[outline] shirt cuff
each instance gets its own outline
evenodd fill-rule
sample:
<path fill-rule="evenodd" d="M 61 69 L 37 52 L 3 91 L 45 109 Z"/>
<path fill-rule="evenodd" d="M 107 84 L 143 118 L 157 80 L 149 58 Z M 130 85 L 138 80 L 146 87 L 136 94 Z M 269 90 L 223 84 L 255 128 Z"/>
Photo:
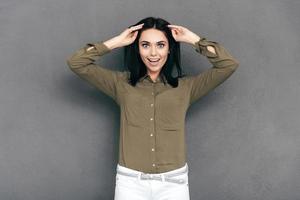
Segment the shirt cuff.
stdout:
<path fill-rule="evenodd" d="M 201 37 L 197 42 L 195 42 L 193 46 L 194 46 L 195 51 L 205 56 L 210 57 L 218 57 L 218 48 L 216 47 L 218 43 L 216 42 L 207 40 L 205 37 Z M 207 46 L 213 46 L 216 52 L 216 54 L 215 54 L 211 52 L 207 49 Z"/>
<path fill-rule="evenodd" d="M 95 48 L 100 56 L 108 53 L 112 50 L 108 48 L 104 43 L 104 41 L 99 41 L 101 42 L 93 43 L 87 43 L 87 46 L 91 47 L 92 46 Z"/>

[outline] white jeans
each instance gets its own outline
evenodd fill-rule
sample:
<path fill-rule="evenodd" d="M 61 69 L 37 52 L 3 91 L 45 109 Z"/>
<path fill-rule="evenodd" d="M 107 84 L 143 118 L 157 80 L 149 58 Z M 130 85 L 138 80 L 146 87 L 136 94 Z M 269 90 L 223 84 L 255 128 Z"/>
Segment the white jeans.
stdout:
<path fill-rule="evenodd" d="M 115 189 L 114 200 L 190 200 L 189 188 L 188 181 L 188 167 L 187 163 L 182 167 L 177 169 L 162 173 L 150 174 L 124 167 L 125 166 L 117 165 L 116 182 Z"/>

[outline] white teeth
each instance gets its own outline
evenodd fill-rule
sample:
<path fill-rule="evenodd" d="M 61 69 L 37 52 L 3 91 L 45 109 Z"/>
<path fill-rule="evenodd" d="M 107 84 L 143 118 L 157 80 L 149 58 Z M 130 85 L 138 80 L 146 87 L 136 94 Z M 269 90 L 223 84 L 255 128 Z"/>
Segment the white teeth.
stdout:
<path fill-rule="evenodd" d="M 160 59 L 155 60 L 147 59 L 151 62 L 156 62 L 160 60 Z"/>

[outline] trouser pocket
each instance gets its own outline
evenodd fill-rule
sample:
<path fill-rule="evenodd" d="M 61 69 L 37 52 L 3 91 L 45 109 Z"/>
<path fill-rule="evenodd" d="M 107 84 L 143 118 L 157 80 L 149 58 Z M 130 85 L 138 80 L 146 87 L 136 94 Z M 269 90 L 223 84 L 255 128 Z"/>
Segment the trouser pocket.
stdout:
<path fill-rule="evenodd" d="M 132 177 L 120 174 L 117 173 L 116 176 L 116 185 L 123 187 L 129 188 L 133 188 L 137 186 L 138 182 L 137 178 L 136 177 Z"/>

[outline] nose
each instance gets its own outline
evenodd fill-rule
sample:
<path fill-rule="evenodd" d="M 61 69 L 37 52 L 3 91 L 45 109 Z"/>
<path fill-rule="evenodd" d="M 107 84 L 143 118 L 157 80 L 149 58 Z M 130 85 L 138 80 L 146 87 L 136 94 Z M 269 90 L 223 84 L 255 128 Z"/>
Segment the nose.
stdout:
<path fill-rule="evenodd" d="M 156 55 L 156 49 L 157 48 L 153 47 L 152 46 L 151 50 L 150 54 L 151 52 L 151 56 Z"/>

